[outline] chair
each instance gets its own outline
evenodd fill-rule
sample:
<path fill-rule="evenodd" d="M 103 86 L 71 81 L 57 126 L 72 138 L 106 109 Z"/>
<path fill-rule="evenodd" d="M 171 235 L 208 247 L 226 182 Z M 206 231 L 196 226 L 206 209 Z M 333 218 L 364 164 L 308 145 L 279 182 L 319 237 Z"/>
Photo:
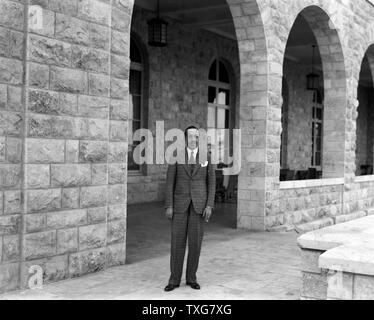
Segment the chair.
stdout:
<path fill-rule="evenodd" d="M 225 189 L 223 183 L 223 174 L 222 170 L 216 170 L 216 188 L 215 201 L 218 202 L 223 202 L 225 198 Z"/>
<path fill-rule="evenodd" d="M 369 165 L 361 165 L 360 167 L 361 175 L 369 175 L 373 174 L 373 166 Z"/>
<path fill-rule="evenodd" d="M 289 169 L 281 169 L 280 172 L 280 181 L 286 181 L 287 177 L 287 172 L 288 174 Z"/>
<path fill-rule="evenodd" d="M 295 171 L 293 170 L 288 170 L 287 173 L 286 177 L 286 181 L 293 181 L 295 178 Z"/>
<path fill-rule="evenodd" d="M 368 171 L 368 175 L 373 175 L 373 166 L 369 165 Z"/>
<path fill-rule="evenodd" d="M 312 180 L 317 179 L 317 169 L 315 168 L 309 168 L 308 171 L 307 178 L 308 180 Z"/>
<path fill-rule="evenodd" d="M 237 175 L 233 176 L 230 176 L 229 179 L 229 183 L 227 188 L 225 191 L 225 202 L 231 202 L 229 203 L 236 202 L 237 197 L 237 193 L 238 177 Z"/>
<path fill-rule="evenodd" d="M 309 170 L 299 170 L 301 171 L 297 171 L 296 176 L 296 180 L 305 180 L 307 179 L 308 171 Z"/>

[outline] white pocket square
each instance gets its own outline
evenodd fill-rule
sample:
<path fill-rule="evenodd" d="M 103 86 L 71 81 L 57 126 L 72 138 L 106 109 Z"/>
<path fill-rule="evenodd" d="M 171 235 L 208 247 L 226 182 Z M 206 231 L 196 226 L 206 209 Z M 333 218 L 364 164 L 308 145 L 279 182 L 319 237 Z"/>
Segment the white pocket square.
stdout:
<path fill-rule="evenodd" d="M 201 164 L 201 167 L 207 167 L 208 165 L 208 161 L 207 161 L 203 164 Z"/>

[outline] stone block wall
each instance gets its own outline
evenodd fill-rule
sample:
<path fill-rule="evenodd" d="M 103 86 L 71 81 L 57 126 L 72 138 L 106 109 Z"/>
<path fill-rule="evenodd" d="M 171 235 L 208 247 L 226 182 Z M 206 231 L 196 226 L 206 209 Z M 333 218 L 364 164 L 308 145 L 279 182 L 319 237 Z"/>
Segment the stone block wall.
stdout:
<path fill-rule="evenodd" d="M 272 214 L 274 209 L 271 205 L 267 207 L 267 212 L 266 221 L 269 230 L 283 230 L 287 227 L 298 226 L 307 223 L 311 223 L 315 222 L 315 228 L 341 223 L 350 220 L 373 214 L 374 202 L 374 178 L 371 176 L 357 177 L 356 182 L 351 184 L 342 184 L 323 185 L 323 183 L 313 182 L 316 185 L 312 187 L 283 187 L 288 183 L 283 183 L 279 192 L 280 196 L 279 208 L 276 214 Z M 308 231 L 300 229 L 301 232 Z"/>
<path fill-rule="evenodd" d="M 0 182 L 0 236 L 1 240 L 0 291 L 26 287 L 30 276 L 29 266 L 42 265 L 44 284 L 96 271 L 125 262 L 127 175 L 127 116 L 118 116 L 117 108 L 122 108 L 122 115 L 127 115 L 128 103 L 125 93 L 128 89 L 129 49 L 129 34 L 132 5 L 120 1 L 79 0 L 59 1 L 11 1 L 5 0 L 0 2 L 2 42 L 0 79 L 1 83 Z M 43 23 L 41 28 L 29 19 L 28 8 L 31 4 L 41 6 Z"/>
<path fill-rule="evenodd" d="M 23 85 L 24 85 L 25 21 L 25 7 L 22 1 L 11 1 L 5 0 L 0 2 L 0 291 L 16 289 L 20 282 L 19 275 L 20 245 L 20 232 L 22 227 L 23 195 L 23 152 L 23 145 L 25 110 Z"/>
<path fill-rule="evenodd" d="M 304 188 L 286 189 L 280 189 L 280 202 L 279 211 L 277 215 L 266 217 L 269 228 L 281 225 L 297 225 L 314 221 L 319 219 L 328 218 L 332 218 L 343 214 L 342 209 L 343 185 L 333 185 L 329 186 L 320 186 Z"/>
<path fill-rule="evenodd" d="M 327 300 L 328 282 L 328 272 L 320 268 L 318 264 L 320 255 L 324 253 L 324 251 L 313 250 L 305 249 L 300 249 L 301 255 L 301 262 L 302 284 L 300 296 L 301 300 Z"/>
<path fill-rule="evenodd" d="M 343 211 L 344 214 L 348 214 L 353 212 L 366 211 L 370 211 L 370 209 L 374 208 L 374 179 L 369 179 L 371 180 L 361 182 L 357 182 L 354 184 L 346 187 L 344 204 Z"/>
<path fill-rule="evenodd" d="M 342 273 L 340 272 L 329 271 L 327 278 L 328 287 L 327 290 L 327 300 L 373 300 L 374 294 L 374 277 L 370 275 L 357 274 L 345 272 Z M 337 277 L 341 278 L 340 283 L 336 280 Z"/>
<path fill-rule="evenodd" d="M 123 91 L 126 87 L 128 56 L 128 36 L 118 37 L 115 28 L 119 24 L 108 1 L 82 1 L 63 3 L 59 1 L 46 1 L 40 4 L 43 8 L 43 29 L 30 27 L 28 35 L 26 86 L 27 99 L 25 145 L 25 210 L 23 230 L 23 245 L 21 270 L 22 286 L 27 285 L 30 265 L 42 265 L 45 270 L 45 282 L 50 282 L 101 270 L 110 265 L 125 263 L 126 186 L 123 182 L 127 172 L 125 163 L 127 146 L 127 123 L 112 113 L 112 106 L 122 105 L 123 110 L 127 108 L 125 103 L 116 99 L 118 94 L 113 88 L 111 81 L 122 82 Z M 124 12 L 124 18 L 131 12 Z"/>

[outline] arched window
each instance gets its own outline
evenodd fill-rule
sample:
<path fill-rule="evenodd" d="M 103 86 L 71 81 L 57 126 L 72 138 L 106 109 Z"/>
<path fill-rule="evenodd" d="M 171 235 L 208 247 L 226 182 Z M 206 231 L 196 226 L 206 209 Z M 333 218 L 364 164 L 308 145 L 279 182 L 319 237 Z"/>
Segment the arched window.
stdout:
<path fill-rule="evenodd" d="M 322 170 L 322 149 L 323 127 L 323 98 L 322 94 L 320 90 L 315 90 L 313 99 L 312 120 L 312 151 L 311 166 L 318 170 Z"/>
<path fill-rule="evenodd" d="M 282 84 L 282 94 L 283 102 L 281 110 L 281 121 L 282 125 L 281 142 L 280 163 L 280 165 L 282 169 L 286 169 L 287 167 L 287 153 L 288 131 L 288 118 L 289 96 L 289 89 L 287 81 L 285 77 L 283 75 Z"/>
<path fill-rule="evenodd" d="M 374 45 L 371 45 L 367 51 L 362 61 L 357 91 L 357 99 L 359 103 L 357 108 L 356 131 L 356 153 L 355 151 L 356 159 L 355 161 L 356 165 L 356 176 L 372 175 L 374 163 L 373 157 L 374 143 L 374 82 L 373 80 L 374 70 L 372 61 L 374 61 Z"/>
<path fill-rule="evenodd" d="M 223 61 L 217 58 L 212 64 L 209 71 L 208 84 L 208 108 L 207 125 L 208 129 L 233 129 L 233 116 L 232 112 L 233 98 L 233 90 L 228 69 Z M 214 141 L 210 141 L 212 145 L 217 143 L 219 155 L 219 163 L 223 163 L 225 158 L 229 153 L 224 151 L 230 145 L 227 140 L 232 138 L 225 136 L 223 132 L 216 135 Z"/>
<path fill-rule="evenodd" d="M 131 36 L 130 43 L 130 58 L 131 62 L 130 67 L 129 90 L 130 97 L 128 122 L 129 128 L 129 132 L 133 134 L 137 130 L 141 128 L 143 122 L 144 114 L 144 65 L 143 56 L 139 46 L 136 40 Z M 135 148 L 140 142 L 136 141 L 132 142 L 132 138 L 129 143 L 128 154 L 128 171 L 140 171 L 140 166 L 134 162 L 133 156 L 133 152 Z"/>

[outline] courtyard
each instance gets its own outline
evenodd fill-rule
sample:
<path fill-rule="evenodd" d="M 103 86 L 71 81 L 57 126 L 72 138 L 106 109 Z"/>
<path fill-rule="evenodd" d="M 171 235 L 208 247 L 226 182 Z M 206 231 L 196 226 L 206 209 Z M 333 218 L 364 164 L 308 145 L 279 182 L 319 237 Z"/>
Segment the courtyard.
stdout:
<path fill-rule="evenodd" d="M 1 295 L 0 299 L 137 299 L 141 300 L 145 299 L 211 300 L 249 300 L 253 299 L 276 300 L 289 300 L 299 299 L 301 286 L 300 257 L 300 250 L 297 246 L 297 233 L 282 233 L 252 232 L 234 229 L 235 208 L 231 205 L 223 205 L 218 208 L 206 230 L 198 275 L 202 287 L 202 291 L 194 291 L 182 283 L 180 288 L 170 293 L 165 293 L 163 289 L 169 277 L 169 259 L 170 237 L 169 222 L 163 217 L 163 208 L 159 205 L 155 210 L 155 204 L 137 205 L 129 208 L 128 225 L 127 265 L 112 268 L 102 272 L 47 285 L 40 289 L 11 292 Z"/>
<path fill-rule="evenodd" d="M 3 298 L 140 298 L 178 298 L 299 299 L 301 277 L 305 286 L 323 283 L 322 294 L 311 298 L 326 298 L 327 274 L 318 267 L 315 249 L 309 247 L 315 269 L 301 271 L 296 232 L 306 232 L 373 215 L 374 206 L 374 0 L 302 0 L 283 1 L 269 0 L 44 0 L 34 1 L 0 0 L 0 292 Z M 135 133 L 146 128 L 150 139 L 158 143 L 157 123 L 162 123 L 165 132 L 193 125 L 203 129 L 240 131 L 240 142 L 233 146 L 233 134 L 217 134 L 208 142 L 218 153 L 216 193 L 218 209 L 206 233 L 199 278 L 203 291 L 196 293 L 184 287 L 167 295 L 162 291 L 168 280 L 170 235 L 169 224 L 163 215 L 167 166 L 135 161 L 140 140 Z M 27 291 L 31 265 L 43 271 L 44 290 Z M 228 176 L 226 161 L 236 149 L 240 150 L 240 173 Z M 144 154 L 151 157 L 165 151 L 173 139 L 162 139 L 162 145 Z M 317 251 L 323 256 L 326 248 Z"/>

